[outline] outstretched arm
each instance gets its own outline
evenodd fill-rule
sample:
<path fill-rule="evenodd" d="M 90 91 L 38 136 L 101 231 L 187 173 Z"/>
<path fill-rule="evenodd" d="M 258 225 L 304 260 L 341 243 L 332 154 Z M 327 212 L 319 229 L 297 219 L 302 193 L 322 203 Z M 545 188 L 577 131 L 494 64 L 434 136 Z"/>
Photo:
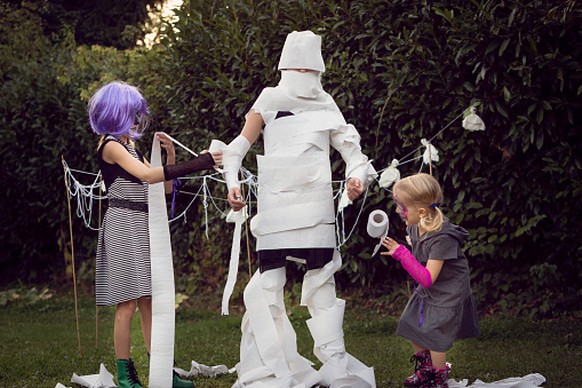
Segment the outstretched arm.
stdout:
<path fill-rule="evenodd" d="M 385 237 L 382 241 L 382 245 L 388 249 L 388 252 L 381 252 L 381 255 L 391 255 L 396 260 L 400 262 L 405 270 L 422 286 L 429 289 L 436 280 L 442 268 L 443 260 L 439 260 L 429 259 L 425 268 L 422 264 L 421 265 L 418 261 L 406 247 L 397 243 L 397 242 L 389 237 Z"/>
<path fill-rule="evenodd" d="M 246 204 L 241 195 L 240 186 L 238 175 L 242 160 L 248 151 L 251 145 L 256 142 L 261 132 L 264 122 L 261 115 L 252 110 L 247 114 L 245 124 L 240 135 L 232 141 L 224 152 L 224 176 L 229 192 L 227 197 L 229 204 L 234 211 L 238 211 Z"/>
<path fill-rule="evenodd" d="M 360 143 L 360 136 L 354 126 L 350 124 L 343 124 L 336 130 L 332 131 L 330 139 L 332 147 L 336 149 L 341 155 L 346 164 L 346 168 L 347 190 L 348 198 L 352 201 L 359 197 L 365 189 L 374 179 L 377 174 L 367 156 L 362 153 Z"/>

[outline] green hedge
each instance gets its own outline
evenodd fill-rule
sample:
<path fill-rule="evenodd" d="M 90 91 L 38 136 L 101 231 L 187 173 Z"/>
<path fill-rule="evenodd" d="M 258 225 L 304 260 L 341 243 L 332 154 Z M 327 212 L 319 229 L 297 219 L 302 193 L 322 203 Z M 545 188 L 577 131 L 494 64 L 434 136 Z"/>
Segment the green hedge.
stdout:
<path fill-rule="evenodd" d="M 64 31 L 61 37 L 45 38 L 32 27 L 1 39 L 2 80 L 1 111 L 4 164 L 0 172 L 7 187 L 0 200 L 9 205 L 1 232 L 6 245 L 0 261 L 15 278 L 42 280 L 44 268 L 62 268 L 68 229 L 60 155 L 76 168 L 95 170 L 96 137 L 89 132 L 84 111 L 87 97 L 101 84 L 117 77 L 140 86 L 151 105 L 156 128 L 165 130 L 192 149 L 203 149 L 214 137 L 228 142 L 240 132 L 246 112 L 262 88 L 276 84 L 278 77 L 276 67 L 285 37 L 290 31 L 310 29 L 322 36 L 327 71 L 322 80 L 346 116 L 360 131 L 363 149 L 380 169 L 420 147 L 420 138 L 431 138 L 446 127 L 432 142 L 441 153 L 432 170 L 445 189 L 445 214 L 471 231 L 466 248 L 474 273 L 474 286 L 480 305 L 542 316 L 557 315 L 580 307 L 582 250 L 579 241 L 582 226 L 576 214 L 581 197 L 581 128 L 580 11 L 573 1 L 431 1 L 289 1 L 187 1 L 178 12 L 179 21 L 162 35 L 160 43 L 151 50 L 120 51 L 97 47 L 75 47 Z M 227 264 L 231 229 L 216 212 L 211 212 L 207 239 L 204 203 L 197 201 L 186 222 L 173 223 L 178 286 L 190 292 L 221 289 Z M 340 287 L 367 285 L 393 291 L 407 276 L 387 259 L 369 258 L 374 242 L 365 234 L 365 216 L 375 208 L 392 209 L 388 191 L 372 185 L 358 227 L 342 251 L 346 266 L 338 276 Z M 79 249 L 90 282 L 95 235 L 76 225 Z M 488 126 L 485 132 L 463 131 L 459 114 L 474 105 Z M 263 152 L 258 145 L 248 155 L 244 164 L 254 172 L 254 154 Z M 348 227 L 355 222 L 359 206 L 353 206 L 346 211 Z M 338 155 L 333 155 L 334 177 L 344 174 Z M 403 225 L 392 212 L 392 229 L 402 237 Z M 419 164 L 402 165 L 403 176 L 418 171 Z M 190 199 L 183 195 L 178 206 L 185 206 Z M 224 196 L 224 188 L 217 186 L 215 194 Z M 141 146 L 146 153 L 150 148 L 146 139 Z"/>

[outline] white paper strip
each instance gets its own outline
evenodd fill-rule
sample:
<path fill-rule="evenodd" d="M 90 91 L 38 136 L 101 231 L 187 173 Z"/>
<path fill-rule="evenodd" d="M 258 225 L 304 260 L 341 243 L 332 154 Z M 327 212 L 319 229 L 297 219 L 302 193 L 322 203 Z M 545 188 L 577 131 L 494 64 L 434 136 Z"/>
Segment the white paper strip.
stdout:
<path fill-rule="evenodd" d="M 174 279 L 171 244 L 166 205 L 164 182 L 149 185 L 149 227 L 152 285 L 152 329 L 149 386 L 153 388 L 166 388 L 172 386 L 172 372 L 174 357 L 175 302 Z M 161 166 L 161 159 L 160 142 L 154 137 L 152 147 L 150 164 L 153 168 Z"/>
<path fill-rule="evenodd" d="M 242 223 L 247 219 L 246 206 L 237 212 L 231 210 L 226 217 L 226 221 L 230 223 L 235 223 L 235 227 L 232 240 L 230 261 L 229 266 L 229 270 L 227 280 L 223 294 L 222 305 L 222 315 L 229 315 L 229 300 L 235 286 L 237 278 L 240 253 L 240 246 Z"/>
<path fill-rule="evenodd" d="M 373 368 L 368 367 L 350 354 L 348 352 L 343 361 L 345 365 L 335 365 L 331 363 L 325 363 L 320 370 L 320 372 L 324 377 L 324 381 L 332 381 L 330 388 L 376 388 L 375 376 Z M 348 375 L 344 375 L 347 370 Z"/>
<path fill-rule="evenodd" d="M 470 385 L 468 385 L 468 380 L 464 379 L 458 382 L 452 379 L 448 379 L 448 386 L 451 388 L 533 388 L 541 386 L 542 384 L 546 382 L 546 378 L 542 375 L 538 373 L 534 373 L 519 377 L 512 377 L 489 383 L 477 379 Z"/>
<path fill-rule="evenodd" d="M 248 319 L 253 333 L 261 333 L 254 337 L 260 355 L 265 365 L 269 367 L 272 373 L 279 379 L 285 380 L 291 376 L 291 372 L 286 362 L 286 358 L 280 343 L 276 325 L 273 318 L 261 286 L 260 273 L 258 269 L 249 282 L 244 293 L 244 299 L 247 310 Z"/>
<path fill-rule="evenodd" d="M 333 341 L 344 338 L 343 327 L 343 322 L 345 306 L 345 301 L 341 299 L 336 299 L 336 305 L 322 313 L 305 321 L 313 337 L 316 347 L 321 347 Z"/>
<path fill-rule="evenodd" d="M 102 362 L 100 366 L 99 374 L 79 376 L 75 373 L 72 375 L 71 382 L 79 385 L 83 387 L 94 388 L 111 388 L 116 386 L 113 380 L 113 376 L 106 368 Z"/>
<path fill-rule="evenodd" d="M 166 134 L 166 135 L 170 140 L 184 149 L 188 152 L 192 154 L 193 156 L 197 157 L 198 155 L 197 153 L 191 150 L 187 147 L 175 139 L 170 136 L 171 135 Z"/>
<path fill-rule="evenodd" d="M 231 373 L 226 365 L 222 365 L 208 366 L 197 362 L 193 360 L 191 362 L 191 369 L 187 371 L 180 368 L 174 368 L 174 370 L 180 377 L 184 379 L 191 380 L 199 376 L 209 377 L 213 378 Z"/>

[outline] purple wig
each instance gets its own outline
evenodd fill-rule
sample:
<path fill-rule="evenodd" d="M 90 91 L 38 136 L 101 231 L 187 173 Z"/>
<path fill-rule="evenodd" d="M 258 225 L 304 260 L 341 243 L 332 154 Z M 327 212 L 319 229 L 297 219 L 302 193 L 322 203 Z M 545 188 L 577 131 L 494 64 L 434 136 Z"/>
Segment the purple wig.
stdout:
<path fill-rule="evenodd" d="M 90 123 L 93 131 L 98 134 L 103 135 L 111 135 L 117 138 L 124 135 L 128 136 L 133 140 L 138 139 L 146 128 L 148 123 L 149 113 L 147 103 L 145 99 L 137 88 L 120 81 L 113 81 L 100 88 L 91 98 L 88 105 Z"/>

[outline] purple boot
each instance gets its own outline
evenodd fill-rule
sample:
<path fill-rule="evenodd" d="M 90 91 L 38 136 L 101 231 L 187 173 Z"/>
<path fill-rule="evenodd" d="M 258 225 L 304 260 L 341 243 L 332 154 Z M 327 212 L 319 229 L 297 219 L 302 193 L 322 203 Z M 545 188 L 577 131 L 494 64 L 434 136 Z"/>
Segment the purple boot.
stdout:
<path fill-rule="evenodd" d="M 448 388 L 448 379 L 450 368 L 448 365 L 445 369 L 434 369 L 432 368 L 424 374 L 425 379 L 419 387 L 422 388 Z"/>
<path fill-rule="evenodd" d="M 432 369 L 432 362 L 429 350 L 424 350 L 413 355 L 410 360 L 411 362 L 415 362 L 415 368 L 414 373 L 405 379 L 404 386 L 407 387 L 421 387 L 424 379 L 424 375 L 430 370 Z"/>

